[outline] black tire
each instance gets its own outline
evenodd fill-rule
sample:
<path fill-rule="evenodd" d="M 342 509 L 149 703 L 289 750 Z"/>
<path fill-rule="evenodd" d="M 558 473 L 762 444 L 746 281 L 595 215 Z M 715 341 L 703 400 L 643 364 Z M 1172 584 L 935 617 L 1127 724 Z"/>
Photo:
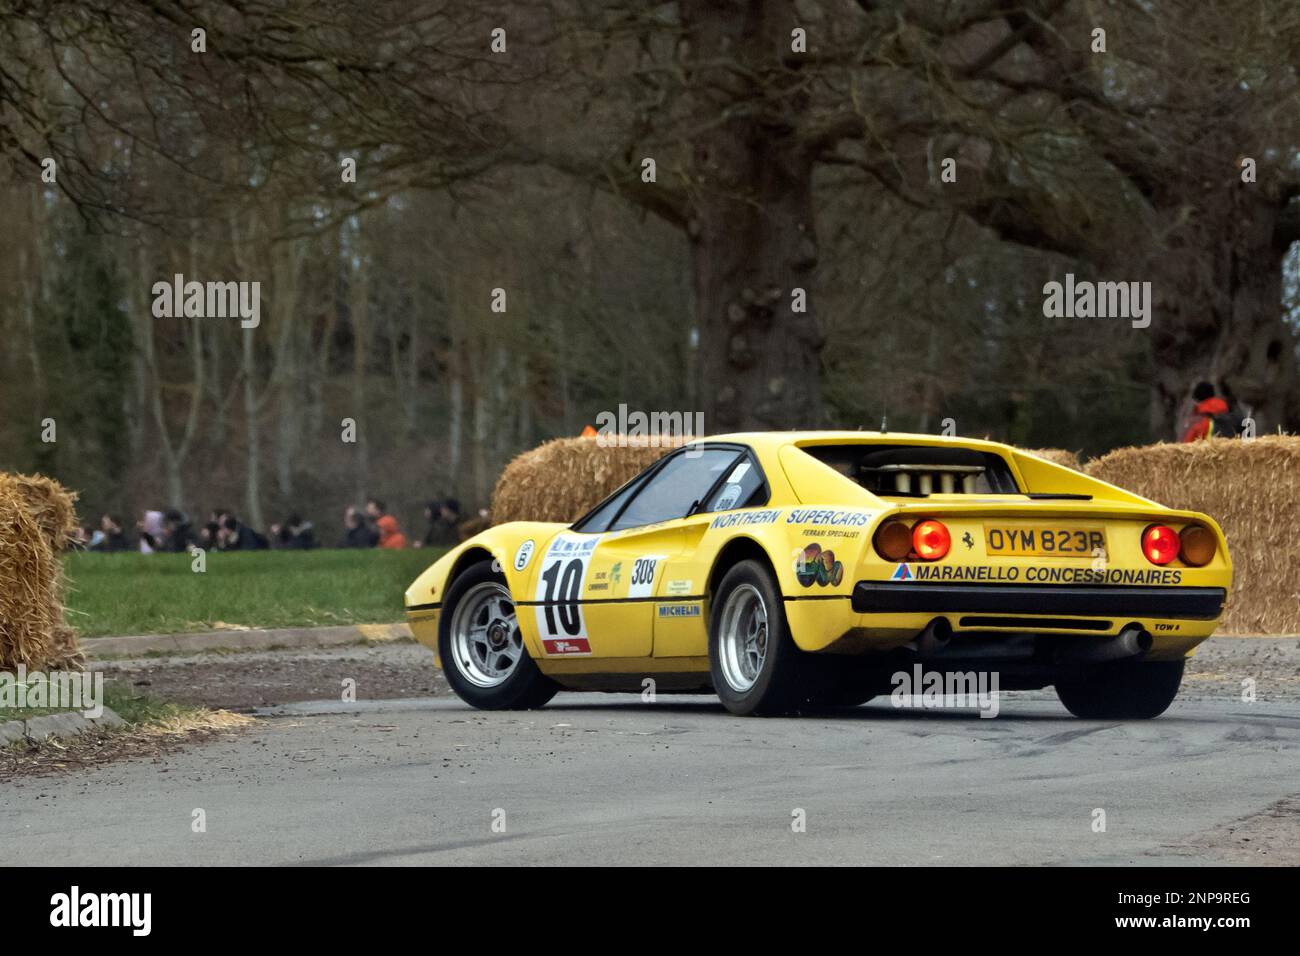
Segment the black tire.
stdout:
<path fill-rule="evenodd" d="M 749 560 L 736 564 L 724 576 L 713 601 L 708 642 L 711 676 L 715 691 L 727 709 L 736 715 L 773 716 L 788 713 L 802 703 L 800 695 L 802 654 L 791 638 L 781 596 L 771 572 L 757 561 Z M 731 598 L 742 589 L 748 589 L 745 598 L 756 593 L 761 602 L 766 618 L 762 660 L 749 687 L 738 687 L 728 677 L 728 667 L 722 662 L 721 629 Z"/>
<path fill-rule="evenodd" d="M 475 681 L 471 665 L 456 658 L 452 629 L 455 623 L 457 609 L 466 595 L 483 585 L 495 584 L 504 589 L 506 584 L 504 577 L 493 570 L 491 561 L 482 561 L 468 568 L 456 578 L 446 594 L 439 623 L 439 657 L 445 675 L 454 692 L 467 703 L 479 709 L 492 710 L 515 710 L 541 707 L 559 691 L 558 685 L 542 674 L 525 649 L 506 678 L 494 686 L 483 686 Z"/>
<path fill-rule="evenodd" d="M 1102 665 L 1084 676 L 1056 681 L 1056 691 L 1063 705 L 1076 717 L 1087 719 L 1151 719 L 1159 716 L 1168 708 L 1177 695 L 1184 672 L 1184 660 L 1124 662 Z"/>

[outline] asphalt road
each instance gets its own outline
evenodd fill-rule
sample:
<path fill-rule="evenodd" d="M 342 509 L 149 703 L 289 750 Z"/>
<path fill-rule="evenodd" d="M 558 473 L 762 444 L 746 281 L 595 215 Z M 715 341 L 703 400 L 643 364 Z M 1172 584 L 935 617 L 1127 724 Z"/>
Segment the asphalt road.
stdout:
<path fill-rule="evenodd" d="M 625 696 L 562 695 L 540 712 L 481 714 L 447 698 L 287 706 L 255 727 L 148 761 L 123 761 L 76 776 L 17 779 L 0 786 L 0 840 L 4 862 L 168 864 L 655 864 L 659 863 L 986 864 L 1278 862 L 1298 844 L 1296 803 L 1278 804 L 1300 790 L 1300 704 L 1286 700 L 1246 704 L 1227 699 L 1181 699 L 1162 720 L 1124 724 L 1073 720 L 1049 694 L 1006 695 L 996 719 L 980 719 L 974 711 L 901 711 L 882 701 L 840 714 L 769 720 L 731 718 L 712 699 L 663 697 L 653 705 Z M 207 832 L 193 833 L 194 810 L 203 809 Z M 1105 811 L 1105 832 L 1094 832 L 1097 810 Z M 807 829 L 795 833 L 796 811 L 802 811 Z"/>

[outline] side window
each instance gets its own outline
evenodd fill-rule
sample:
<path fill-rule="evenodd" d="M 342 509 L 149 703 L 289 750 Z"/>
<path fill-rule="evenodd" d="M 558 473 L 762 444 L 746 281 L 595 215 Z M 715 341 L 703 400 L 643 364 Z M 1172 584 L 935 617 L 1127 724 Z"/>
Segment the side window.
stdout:
<path fill-rule="evenodd" d="M 573 530 L 586 533 L 598 533 L 608 529 L 608 524 L 636 491 L 644 482 L 644 472 L 633 478 L 590 513 L 573 525 Z"/>
<path fill-rule="evenodd" d="M 705 450 L 698 454 L 679 453 L 667 461 L 663 466 L 639 491 L 608 530 L 619 530 L 681 518 L 708 493 L 714 484 L 738 458 L 738 450 L 716 448 Z"/>
<path fill-rule="evenodd" d="M 762 475 L 754 464 L 750 455 L 746 455 L 732 466 L 723 483 L 701 510 L 708 512 L 725 511 L 762 504 L 757 499 L 762 493 L 764 486 Z"/>

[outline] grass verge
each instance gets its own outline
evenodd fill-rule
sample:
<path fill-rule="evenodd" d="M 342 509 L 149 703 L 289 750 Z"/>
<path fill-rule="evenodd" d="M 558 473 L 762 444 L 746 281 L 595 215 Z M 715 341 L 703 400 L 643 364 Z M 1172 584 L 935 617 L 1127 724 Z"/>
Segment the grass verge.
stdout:
<path fill-rule="evenodd" d="M 428 550 L 324 550 L 208 553 L 204 573 L 194 572 L 189 554 L 112 554 L 76 553 L 66 556 L 68 620 L 82 638 L 159 633 L 177 633 L 229 628 L 279 628 L 398 622 L 403 617 L 403 593 L 412 580 L 443 552 Z"/>

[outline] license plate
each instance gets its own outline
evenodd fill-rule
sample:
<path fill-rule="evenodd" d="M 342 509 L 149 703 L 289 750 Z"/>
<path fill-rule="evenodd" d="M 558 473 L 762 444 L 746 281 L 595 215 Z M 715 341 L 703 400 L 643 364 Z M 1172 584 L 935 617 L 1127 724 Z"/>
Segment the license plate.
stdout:
<path fill-rule="evenodd" d="M 1107 555 L 1104 530 L 1096 527 L 1075 528 L 1046 525 L 984 525 L 987 554 L 995 556 L 1101 557 Z"/>

